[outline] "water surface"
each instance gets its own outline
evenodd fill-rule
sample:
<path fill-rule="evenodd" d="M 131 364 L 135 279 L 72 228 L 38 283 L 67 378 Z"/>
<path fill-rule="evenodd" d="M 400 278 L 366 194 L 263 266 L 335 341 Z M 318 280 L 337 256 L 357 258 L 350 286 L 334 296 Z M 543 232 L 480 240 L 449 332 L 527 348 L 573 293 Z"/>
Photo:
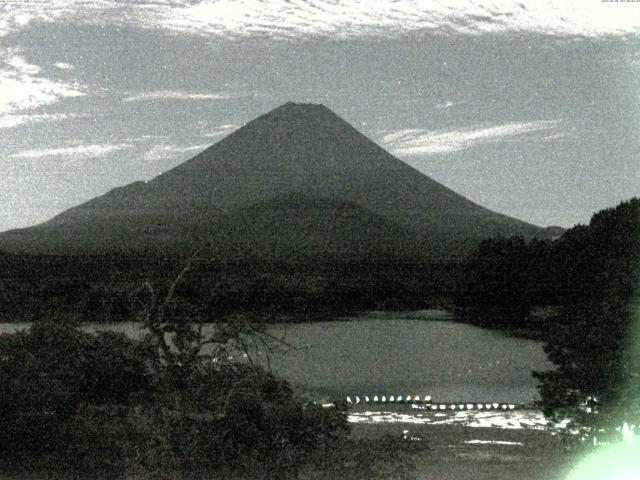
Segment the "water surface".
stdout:
<path fill-rule="evenodd" d="M 441 312 L 402 315 L 394 313 L 385 318 L 384 312 L 376 312 L 357 319 L 309 323 L 273 325 L 272 333 L 283 338 L 295 348 L 283 353 L 271 354 L 271 366 L 274 372 L 323 399 L 334 399 L 347 396 L 402 395 L 430 395 L 437 401 L 528 403 L 539 398 L 531 371 L 552 369 L 552 365 L 547 359 L 539 342 L 509 337 L 473 326 L 444 320 Z M 142 332 L 139 323 L 134 322 L 85 324 L 88 331 L 107 330 L 123 332 L 134 338 L 139 338 Z M 28 327 L 28 324 L 0 324 L 0 332 L 8 332 Z"/>

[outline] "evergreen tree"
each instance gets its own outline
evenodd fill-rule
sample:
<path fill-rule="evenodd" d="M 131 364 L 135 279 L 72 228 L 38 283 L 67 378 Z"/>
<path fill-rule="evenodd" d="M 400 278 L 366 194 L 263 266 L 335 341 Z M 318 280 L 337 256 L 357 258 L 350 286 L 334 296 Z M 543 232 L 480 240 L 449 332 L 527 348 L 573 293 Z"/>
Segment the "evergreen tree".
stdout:
<path fill-rule="evenodd" d="M 640 199 L 633 199 L 613 209 L 604 210 L 594 215 L 588 227 L 578 227 L 569 231 L 556 246 L 555 256 L 567 269 L 563 282 L 567 282 L 565 288 L 576 287 L 572 295 L 564 295 L 561 313 L 547 339 L 544 349 L 557 368 L 553 371 L 533 373 L 541 382 L 540 389 L 543 411 L 556 421 L 567 417 L 579 425 L 618 426 L 624 421 L 640 423 L 640 322 L 640 312 L 637 307 L 640 273 Z"/>

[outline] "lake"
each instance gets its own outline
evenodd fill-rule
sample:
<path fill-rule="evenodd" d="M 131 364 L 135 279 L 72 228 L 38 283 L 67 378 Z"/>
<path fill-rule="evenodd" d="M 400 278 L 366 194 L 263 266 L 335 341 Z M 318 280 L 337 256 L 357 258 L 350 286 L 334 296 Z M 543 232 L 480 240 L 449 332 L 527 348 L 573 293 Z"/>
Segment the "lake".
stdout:
<path fill-rule="evenodd" d="M 531 371 L 552 369 L 552 365 L 547 359 L 540 342 L 508 337 L 496 332 L 446 320 L 446 315 L 438 311 L 402 313 L 373 312 L 354 319 L 296 324 L 279 324 L 272 327 L 272 333 L 282 337 L 296 348 L 285 353 L 271 354 L 271 366 L 274 372 L 310 392 L 318 399 L 332 400 L 346 396 L 403 395 L 431 395 L 434 401 L 453 402 L 495 402 L 528 403 L 539 398 Z M 141 332 L 139 322 L 87 324 L 86 330 L 109 330 L 123 332 L 132 337 L 139 337 Z M 0 332 L 9 332 L 28 327 L 28 324 L 0 324 Z"/>

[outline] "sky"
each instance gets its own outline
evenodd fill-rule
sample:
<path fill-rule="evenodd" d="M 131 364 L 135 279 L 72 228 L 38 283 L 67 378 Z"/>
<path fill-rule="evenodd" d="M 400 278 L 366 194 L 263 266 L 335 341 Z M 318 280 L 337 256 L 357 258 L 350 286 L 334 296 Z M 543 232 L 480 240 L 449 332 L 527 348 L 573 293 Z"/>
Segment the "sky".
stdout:
<path fill-rule="evenodd" d="M 398 158 L 480 205 L 540 225 L 570 226 L 588 222 L 593 212 L 640 194 L 640 1 L 566 0 L 477 1 L 473 0 L 408 1 L 348 0 L 82 0 L 0 0 L 0 231 L 36 224 L 113 188 L 139 180 L 148 180 L 188 159 L 252 119 L 288 101 L 322 103 Z"/>

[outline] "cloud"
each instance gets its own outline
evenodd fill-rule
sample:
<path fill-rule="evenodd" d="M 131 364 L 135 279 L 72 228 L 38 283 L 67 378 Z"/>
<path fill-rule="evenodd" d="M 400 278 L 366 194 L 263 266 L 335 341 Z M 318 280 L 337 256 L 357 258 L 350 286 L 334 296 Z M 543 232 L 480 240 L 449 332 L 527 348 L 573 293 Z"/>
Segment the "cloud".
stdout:
<path fill-rule="evenodd" d="M 37 74 L 41 72 L 41 68 L 38 66 L 29 63 L 22 57 L 18 55 L 14 55 L 7 58 L 6 63 L 12 67 L 16 70 L 18 74 L 24 75 L 28 75 Z"/>
<path fill-rule="evenodd" d="M 204 137 L 215 137 L 227 134 L 239 128 L 241 126 L 234 124 L 223 124 L 225 125 L 220 125 L 216 127 L 212 130 L 200 136 Z"/>
<path fill-rule="evenodd" d="M 12 32 L 23 28 L 35 20 L 53 20 L 52 16 L 47 13 L 45 9 L 37 5 L 27 5 L 10 2 L 2 2 L 0 5 L 0 37 L 5 36 Z"/>
<path fill-rule="evenodd" d="M 120 150 L 133 147 L 129 144 L 88 144 L 86 145 L 79 145 L 64 147 L 27 150 L 16 153 L 9 156 L 11 158 L 36 159 L 50 157 L 65 157 L 69 159 L 78 159 L 90 157 L 101 157 Z"/>
<path fill-rule="evenodd" d="M 176 156 L 177 155 L 185 153 L 189 153 L 202 151 L 209 147 L 209 144 L 202 144 L 198 145 L 187 146 L 173 145 L 157 145 L 152 147 L 144 154 L 143 158 L 147 161 L 154 161 Z"/>
<path fill-rule="evenodd" d="M 464 104 L 464 102 L 455 102 L 447 101 L 447 102 L 440 104 L 436 105 L 436 108 L 439 109 L 448 109 L 452 107 Z"/>
<path fill-rule="evenodd" d="M 272 38 L 287 38 L 309 35 L 337 37 L 386 36 L 413 31 L 433 31 L 474 35 L 483 33 L 530 32 L 558 35 L 582 35 L 586 36 L 640 34 L 640 25 L 637 20 L 637 5 L 632 2 L 603 2 L 599 0 L 520 0 L 494 0 L 490 2 L 475 0 L 442 0 L 435 2 L 408 0 L 339 0 L 139 0 L 135 2 L 124 2 L 117 0 L 98 0 L 91 2 L 60 0 L 49 2 L 33 0 L 13 3 L 0 16 L 0 37 L 37 21 L 55 21 L 61 19 L 73 22 L 105 24 L 128 24 L 146 28 L 163 29 L 186 34 L 237 36 L 268 36 Z"/>
<path fill-rule="evenodd" d="M 445 0 L 437 2 L 423 2 L 404 0 L 392 2 L 380 0 L 342 0 L 338 2 L 327 0 L 302 1 L 274 0 L 210 0 L 193 3 L 188 1 L 161 6 L 154 12 L 156 16 L 147 20 L 157 26 L 179 31 L 212 35 L 266 35 L 280 37 L 289 37 L 303 34 L 354 37 L 366 35 L 393 35 L 399 32 L 422 30 L 433 30 L 466 34 L 478 34 L 488 32 L 529 31 L 555 34 L 588 35 L 638 33 L 640 27 L 635 16 L 636 5 L 608 5 L 597 0 L 586 2 L 582 0 L 524 0 L 518 3 L 511 0 L 493 0 L 489 6 L 477 0 Z"/>
<path fill-rule="evenodd" d="M 55 67 L 61 70 L 73 70 L 75 67 L 71 64 L 63 62 L 59 62 L 54 64 Z"/>
<path fill-rule="evenodd" d="M 76 97 L 85 95 L 78 85 L 54 81 L 40 76 L 41 70 L 39 66 L 30 64 L 22 57 L 9 50 L 0 56 L 0 114 L 9 114 L 21 111 L 55 103 L 65 97 Z"/>
<path fill-rule="evenodd" d="M 543 132 L 546 134 L 541 140 L 548 140 L 559 137 L 559 133 L 548 134 L 560 124 L 560 120 L 541 120 L 528 122 L 512 122 L 494 126 L 470 129 L 443 131 L 431 131 L 420 129 L 407 129 L 388 133 L 381 138 L 382 142 L 392 153 L 402 156 L 407 156 L 437 154 L 444 154 L 467 149 L 480 144 L 513 140 L 513 137 Z"/>
<path fill-rule="evenodd" d="M 89 2 L 74 0 L 5 0 L 0 2 L 0 37 L 6 36 L 25 28 L 34 23 L 43 22 L 53 22 L 61 20 L 67 21 L 93 23 L 97 21 L 105 15 L 117 9 L 120 0 L 96 0 Z M 119 18 L 116 14 L 113 19 Z"/>
<path fill-rule="evenodd" d="M 161 91 L 141 92 L 127 97 L 122 100 L 125 102 L 132 102 L 156 100 L 223 100 L 233 98 L 232 95 L 225 93 L 197 93 L 180 91 L 160 90 Z"/>
<path fill-rule="evenodd" d="M 27 124 L 38 123 L 63 120 L 71 118 L 75 118 L 79 116 L 75 114 L 24 114 L 20 115 L 8 115 L 0 116 L 0 129 L 11 128 Z"/>

